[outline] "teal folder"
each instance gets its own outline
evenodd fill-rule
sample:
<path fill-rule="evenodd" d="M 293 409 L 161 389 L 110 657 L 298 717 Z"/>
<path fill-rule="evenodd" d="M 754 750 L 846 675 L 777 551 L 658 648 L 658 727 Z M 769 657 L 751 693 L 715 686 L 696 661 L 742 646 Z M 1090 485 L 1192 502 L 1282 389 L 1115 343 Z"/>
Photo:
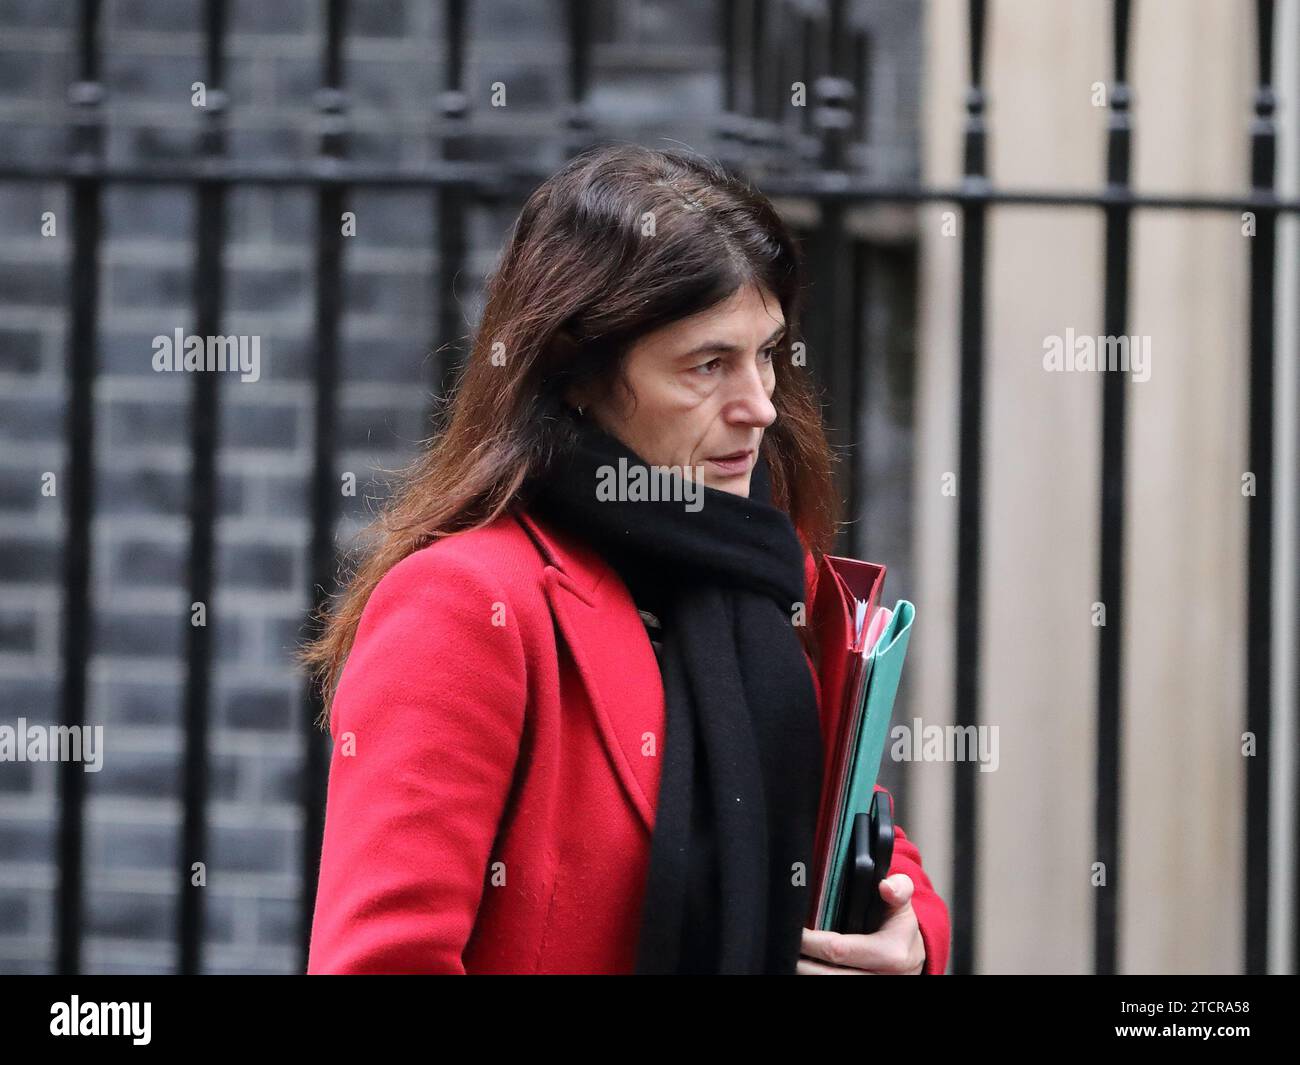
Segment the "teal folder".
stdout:
<path fill-rule="evenodd" d="M 831 928 L 838 912 L 849 860 L 850 840 L 855 818 L 860 813 L 869 812 L 893 713 L 893 708 L 907 651 L 915 610 L 912 603 L 901 599 L 896 605 L 888 624 L 872 649 L 864 658 L 865 684 L 859 687 L 858 703 L 847 716 L 846 754 L 842 776 L 838 781 L 828 781 L 827 785 L 837 789 L 832 822 L 834 830 L 829 841 L 825 864 L 826 875 L 821 879 L 815 928 Z"/>

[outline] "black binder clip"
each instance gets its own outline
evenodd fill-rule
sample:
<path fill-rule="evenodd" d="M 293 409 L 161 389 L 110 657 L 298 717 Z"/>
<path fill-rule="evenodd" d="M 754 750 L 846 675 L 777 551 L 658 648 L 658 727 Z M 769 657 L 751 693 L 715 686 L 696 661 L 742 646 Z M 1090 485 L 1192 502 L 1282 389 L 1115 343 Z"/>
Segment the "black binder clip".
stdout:
<path fill-rule="evenodd" d="M 887 793 L 874 792 L 869 813 L 859 813 L 855 816 L 839 912 L 835 930 L 847 934 L 866 934 L 878 930 L 885 916 L 886 905 L 879 892 L 879 885 L 888 874 L 892 859 L 894 832 Z"/>

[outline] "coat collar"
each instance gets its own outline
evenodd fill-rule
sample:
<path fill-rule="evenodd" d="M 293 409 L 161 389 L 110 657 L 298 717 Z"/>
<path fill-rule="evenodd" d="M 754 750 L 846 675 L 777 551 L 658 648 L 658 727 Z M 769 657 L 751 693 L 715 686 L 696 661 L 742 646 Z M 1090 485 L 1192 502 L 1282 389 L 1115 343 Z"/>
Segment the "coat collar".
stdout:
<path fill-rule="evenodd" d="M 649 830 L 653 829 L 662 755 L 666 739 L 664 699 L 660 669 L 633 600 L 622 579 L 591 545 L 520 510 L 515 515 L 547 563 L 543 576 L 546 594 L 584 685 L 613 770 L 629 800 Z"/>

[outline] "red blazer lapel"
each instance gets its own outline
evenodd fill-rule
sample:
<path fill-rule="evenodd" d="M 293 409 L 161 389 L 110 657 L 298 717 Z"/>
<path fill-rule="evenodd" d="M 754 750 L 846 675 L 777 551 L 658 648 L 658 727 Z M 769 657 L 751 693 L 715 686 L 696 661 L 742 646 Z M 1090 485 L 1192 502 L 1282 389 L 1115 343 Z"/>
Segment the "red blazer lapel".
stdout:
<path fill-rule="evenodd" d="M 522 512 L 516 516 L 548 562 L 543 581 L 550 606 L 575 661 L 612 766 L 628 799 L 652 831 L 665 739 L 664 695 L 658 663 L 635 605 L 621 578 L 591 546 Z"/>

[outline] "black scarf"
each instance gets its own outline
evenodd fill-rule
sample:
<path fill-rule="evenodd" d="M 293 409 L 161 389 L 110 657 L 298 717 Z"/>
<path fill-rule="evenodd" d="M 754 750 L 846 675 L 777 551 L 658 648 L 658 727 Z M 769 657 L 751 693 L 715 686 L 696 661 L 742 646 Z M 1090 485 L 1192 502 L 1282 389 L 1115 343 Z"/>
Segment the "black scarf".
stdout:
<path fill-rule="evenodd" d="M 655 586 L 666 629 L 662 666 L 666 705 L 666 738 L 637 959 L 638 973 L 708 972 L 794 974 L 808 908 L 816 813 L 822 774 L 822 746 L 814 688 L 792 621 L 792 604 L 805 601 L 804 553 L 788 514 L 771 504 L 770 477 L 761 456 L 751 476 L 749 499 L 673 476 L 670 499 L 598 499 L 598 471 L 647 466 L 645 460 L 589 421 L 578 421 L 576 440 L 527 495 L 534 512 L 588 540 L 632 588 Z M 701 893 L 713 895 L 703 911 L 693 900 Z"/>

